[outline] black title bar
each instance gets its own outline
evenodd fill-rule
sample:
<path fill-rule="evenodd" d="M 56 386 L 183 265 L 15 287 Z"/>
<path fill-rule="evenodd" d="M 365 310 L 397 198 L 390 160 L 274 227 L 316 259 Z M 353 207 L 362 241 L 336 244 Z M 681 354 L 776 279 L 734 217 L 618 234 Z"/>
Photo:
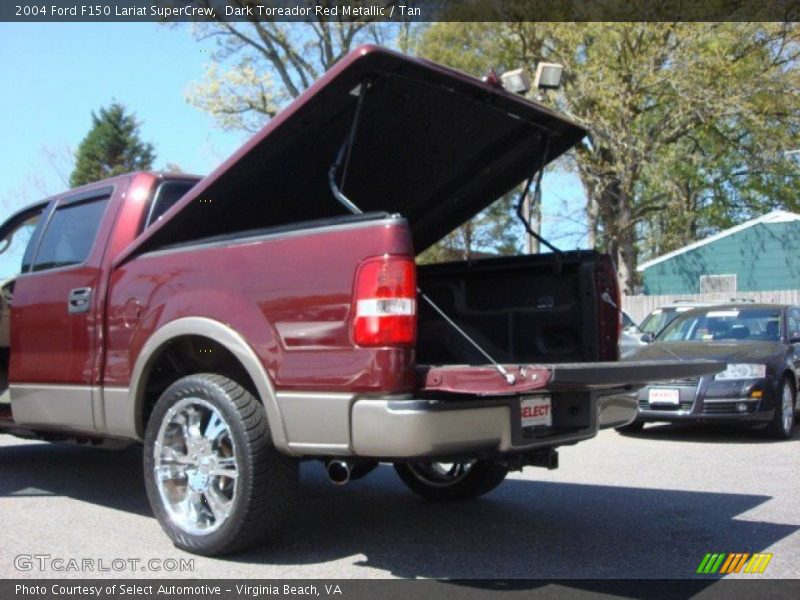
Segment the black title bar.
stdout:
<path fill-rule="evenodd" d="M 147 22 L 258 21 L 309 22 L 324 20 L 387 22 L 426 22 L 449 21 L 474 22 L 526 21 L 577 22 L 606 21 L 651 22 L 800 21 L 800 0 L 493 0 L 293 0 L 94 0 L 87 2 L 72 0 L 4 0 L 0 5 L 0 22 Z"/>
<path fill-rule="evenodd" d="M 299 600 L 309 598 L 329 600 L 372 600 L 379 597 L 388 600 L 493 600 L 526 600 L 532 598 L 563 600 L 598 598 L 629 598 L 653 600 L 718 600 L 750 600 L 754 598 L 796 598 L 800 593 L 800 580 L 689 579 L 677 580 L 473 580 L 322 580 L 316 579 L 294 580 L 203 580 L 199 579 L 171 580 L 135 580 L 71 579 L 0 580 L 0 597 L 4 600 L 85 600 L 91 599 L 184 600 Z"/>

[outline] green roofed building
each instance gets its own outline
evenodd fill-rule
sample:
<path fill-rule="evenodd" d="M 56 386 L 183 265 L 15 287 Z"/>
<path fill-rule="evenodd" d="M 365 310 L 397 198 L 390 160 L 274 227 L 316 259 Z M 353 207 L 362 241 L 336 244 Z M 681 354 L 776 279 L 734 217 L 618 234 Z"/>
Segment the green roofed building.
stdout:
<path fill-rule="evenodd" d="M 774 211 L 644 263 L 637 267 L 643 278 L 644 294 L 650 295 L 753 292 L 780 290 L 800 290 L 800 215 L 784 211 Z"/>

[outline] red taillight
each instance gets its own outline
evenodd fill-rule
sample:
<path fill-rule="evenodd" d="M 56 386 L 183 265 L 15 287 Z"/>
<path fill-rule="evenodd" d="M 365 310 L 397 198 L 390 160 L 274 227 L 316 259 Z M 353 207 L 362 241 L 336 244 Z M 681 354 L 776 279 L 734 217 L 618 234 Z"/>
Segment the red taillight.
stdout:
<path fill-rule="evenodd" d="M 414 345 L 416 338 L 417 309 L 416 302 L 416 266 L 412 258 L 407 257 L 386 255 L 369 259 L 361 264 L 356 275 L 354 294 L 354 310 L 353 335 L 355 343 L 360 346 L 381 346 Z"/>

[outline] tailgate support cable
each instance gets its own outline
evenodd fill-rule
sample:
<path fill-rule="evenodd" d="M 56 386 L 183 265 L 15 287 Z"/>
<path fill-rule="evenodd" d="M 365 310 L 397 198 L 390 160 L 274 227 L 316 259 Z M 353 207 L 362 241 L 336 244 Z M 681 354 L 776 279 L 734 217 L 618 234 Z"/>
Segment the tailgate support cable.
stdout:
<path fill-rule="evenodd" d="M 504 378 L 509 385 L 513 385 L 517 382 L 515 376 L 509 372 L 499 363 L 493 359 L 491 355 L 487 352 L 461 328 L 437 305 L 424 293 L 417 287 L 418 294 L 449 324 L 492 364 L 495 368 Z"/>
<path fill-rule="evenodd" d="M 342 192 L 347 174 L 352 149 L 361 116 L 364 98 L 370 83 L 365 79 L 358 85 L 358 99 L 352 123 L 348 134 L 341 146 L 338 152 L 335 160 L 328 172 L 328 180 L 331 191 L 336 199 L 347 209 L 354 214 L 363 214 L 363 211 Z M 336 180 L 336 174 L 344 160 L 344 166 L 341 179 L 341 187 Z"/>

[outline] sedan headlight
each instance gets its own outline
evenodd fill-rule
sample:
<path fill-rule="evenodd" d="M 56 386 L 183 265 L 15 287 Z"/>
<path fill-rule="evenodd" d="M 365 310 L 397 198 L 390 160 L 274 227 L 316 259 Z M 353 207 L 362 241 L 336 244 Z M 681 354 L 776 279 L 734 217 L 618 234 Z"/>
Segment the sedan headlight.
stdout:
<path fill-rule="evenodd" d="M 714 376 L 714 380 L 731 380 L 764 378 L 766 375 L 766 365 L 760 364 L 741 363 L 739 364 L 728 364 L 726 369 Z"/>

